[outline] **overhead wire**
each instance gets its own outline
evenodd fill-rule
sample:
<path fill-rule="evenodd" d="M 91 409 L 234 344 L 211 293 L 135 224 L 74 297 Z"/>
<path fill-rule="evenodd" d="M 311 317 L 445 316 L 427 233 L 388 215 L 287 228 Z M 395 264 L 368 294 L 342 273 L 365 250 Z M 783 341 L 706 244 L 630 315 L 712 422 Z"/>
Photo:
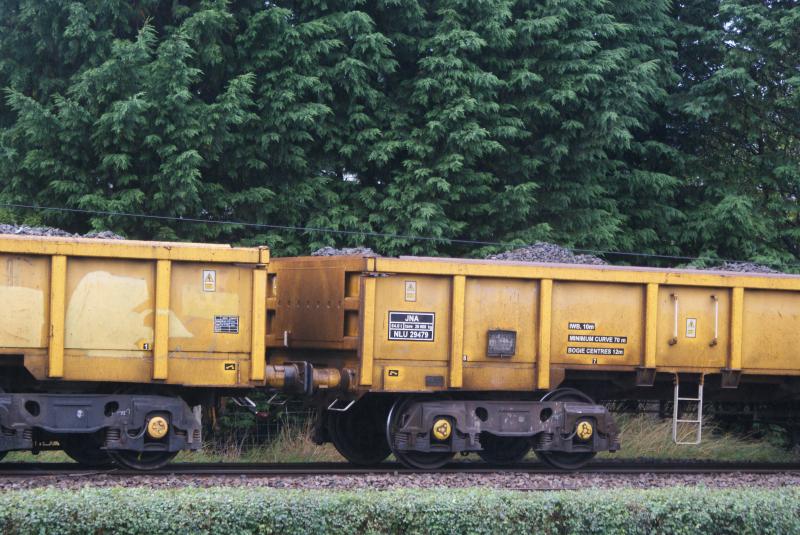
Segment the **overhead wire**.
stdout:
<path fill-rule="evenodd" d="M 3 208 L 59 212 L 111 217 L 122 217 L 202 224 L 209 224 L 312 233 L 334 234 L 350 236 L 358 236 L 432 242 L 478 246 L 523 247 L 531 244 L 521 244 L 517 242 L 509 242 L 439 237 L 369 231 L 348 230 L 317 227 L 281 225 L 230 220 L 207 219 L 192 217 L 171 216 L 102 210 L 47 206 L 15 203 L 0 203 Z M 710 260 L 698 257 L 627 251 L 611 251 L 595 249 L 568 248 L 573 252 L 606 256 L 611 255 L 685 261 Z M 787 265 L 800 267 L 800 263 L 786 263 L 767 261 L 758 262 L 767 265 Z M 750 261 L 721 258 L 714 258 L 715 261 L 730 263 L 744 263 Z"/>

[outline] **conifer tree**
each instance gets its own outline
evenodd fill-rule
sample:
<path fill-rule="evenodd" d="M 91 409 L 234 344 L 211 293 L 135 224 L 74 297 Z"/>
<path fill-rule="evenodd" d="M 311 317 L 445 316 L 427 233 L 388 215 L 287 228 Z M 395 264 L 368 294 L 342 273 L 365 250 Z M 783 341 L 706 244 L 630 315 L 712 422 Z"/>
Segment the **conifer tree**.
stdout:
<path fill-rule="evenodd" d="M 800 230 L 798 226 L 798 194 L 800 190 L 800 68 L 800 5 L 795 1 L 764 1 L 726 0 L 719 5 L 699 3 L 681 4 L 677 10 L 676 35 L 680 53 L 677 65 L 682 80 L 673 97 L 675 114 L 672 143 L 688 156 L 685 167 L 679 171 L 685 176 L 678 207 L 686 213 L 689 222 L 680 234 L 682 247 L 691 254 L 727 258 L 752 258 L 769 262 L 796 262 L 800 251 Z"/>
<path fill-rule="evenodd" d="M 798 5 L 789 0 L 670 3 L 639 0 L 328 0 L 218 0 L 67 2 L 32 0 L 0 0 L 0 201 L 157 216 L 147 220 L 96 213 L 35 212 L 45 223 L 75 231 L 107 228 L 135 238 L 180 239 L 270 244 L 277 254 L 303 254 L 322 245 L 370 245 L 382 253 L 482 255 L 494 249 L 545 239 L 582 248 L 793 261 L 800 253 L 797 206 L 800 121 L 798 117 Z M 227 221 L 223 224 L 194 224 L 161 217 Z M 459 245 L 458 240 L 505 243 L 500 246 Z M 235 220 L 273 226 L 258 227 L 233 224 Z"/>

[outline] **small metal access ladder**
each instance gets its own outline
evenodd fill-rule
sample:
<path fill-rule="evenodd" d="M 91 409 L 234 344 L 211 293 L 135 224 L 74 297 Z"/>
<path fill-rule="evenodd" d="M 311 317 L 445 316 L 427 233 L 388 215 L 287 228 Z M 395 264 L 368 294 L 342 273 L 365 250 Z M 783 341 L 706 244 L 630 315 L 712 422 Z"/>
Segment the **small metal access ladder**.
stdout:
<path fill-rule="evenodd" d="M 697 386 L 697 397 L 682 397 L 680 394 L 680 383 L 677 374 L 674 381 L 674 399 L 673 416 L 672 433 L 673 443 L 681 445 L 696 445 L 701 443 L 702 433 L 703 405 L 703 377 L 701 376 Z M 695 431 L 695 441 L 683 440 L 679 440 L 678 431 L 679 424 L 687 424 L 696 426 Z M 686 418 L 680 418 L 681 414 L 681 402 L 692 404 L 696 404 L 696 419 Z"/>

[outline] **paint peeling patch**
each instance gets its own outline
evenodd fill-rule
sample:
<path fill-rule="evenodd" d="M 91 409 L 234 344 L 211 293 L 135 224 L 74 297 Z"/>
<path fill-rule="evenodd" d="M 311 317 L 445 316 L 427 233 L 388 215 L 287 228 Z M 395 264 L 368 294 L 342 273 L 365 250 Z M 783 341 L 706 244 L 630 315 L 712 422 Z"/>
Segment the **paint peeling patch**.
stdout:
<path fill-rule="evenodd" d="M 136 344 L 143 339 L 153 340 L 152 310 L 145 306 L 149 301 L 147 282 L 140 278 L 119 276 L 103 271 L 95 271 L 86 274 L 80 281 L 69 298 L 66 314 L 66 327 L 65 340 L 67 348 L 136 350 L 141 348 Z"/>

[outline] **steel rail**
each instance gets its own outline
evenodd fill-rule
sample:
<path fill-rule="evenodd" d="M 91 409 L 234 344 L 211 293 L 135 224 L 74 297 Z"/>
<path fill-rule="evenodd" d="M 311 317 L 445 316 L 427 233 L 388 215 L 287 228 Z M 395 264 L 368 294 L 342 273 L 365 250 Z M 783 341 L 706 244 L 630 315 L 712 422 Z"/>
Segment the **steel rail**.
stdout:
<path fill-rule="evenodd" d="M 461 462 L 451 463 L 435 471 L 430 471 L 406 468 L 398 463 L 384 463 L 371 467 L 362 467 L 341 463 L 173 463 L 161 469 L 149 471 L 136 471 L 117 468 L 101 469 L 82 467 L 74 463 L 0 463 L 0 478 L 58 476 L 84 476 L 105 475 L 115 477 L 146 476 L 221 476 L 256 477 L 392 474 L 396 475 L 415 474 L 473 474 L 520 473 L 565 475 L 573 473 L 609 474 L 704 474 L 737 473 L 770 474 L 793 472 L 800 472 L 800 463 L 738 463 L 716 462 L 615 462 L 596 461 L 574 472 L 555 469 L 539 463 L 522 463 L 512 466 L 498 466 L 475 462 Z"/>

